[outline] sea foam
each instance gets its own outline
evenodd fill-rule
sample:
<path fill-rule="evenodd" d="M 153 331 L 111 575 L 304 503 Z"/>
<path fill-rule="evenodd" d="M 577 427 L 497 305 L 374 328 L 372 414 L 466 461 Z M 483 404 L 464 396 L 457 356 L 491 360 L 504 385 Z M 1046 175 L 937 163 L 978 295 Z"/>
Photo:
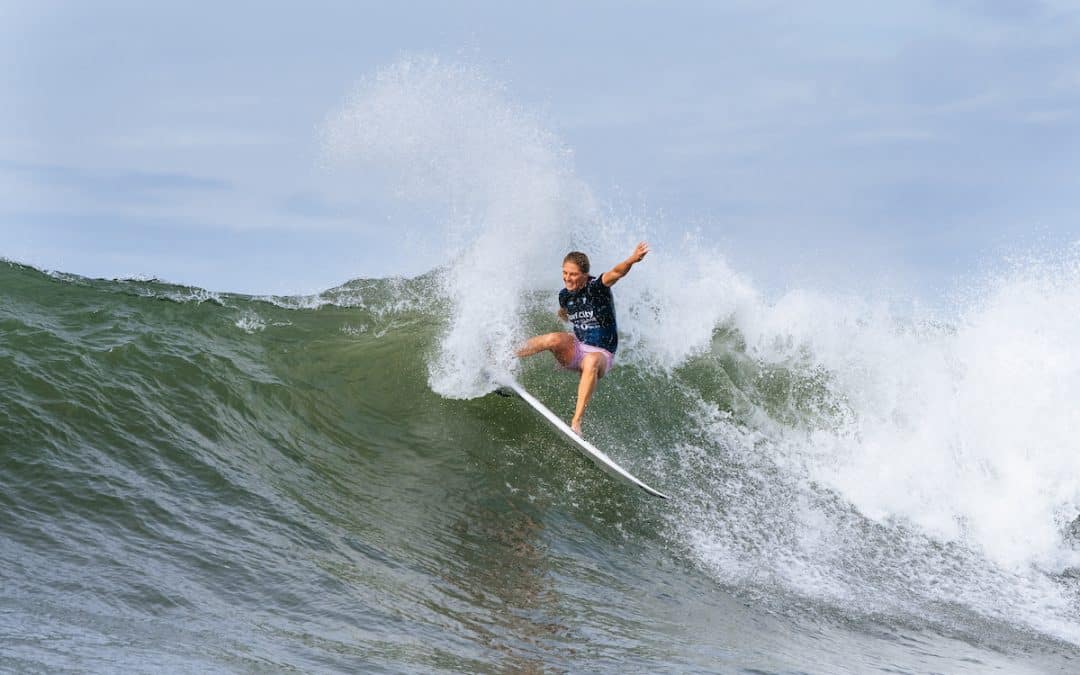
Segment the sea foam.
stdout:
<path fill-rule="evenodd" d="M 727 583 L 770 585 L 860 611 L 929 616 L 942 603 L 964 605 L 985 616 L 1034 627 L 1080 643 L 1080 620 L 1051 575 L 1080 564 L 1069 531 L 1080 510 L 1080 408 L 1080 314 L 1080 277 L 1076 251 L 1059 262 L 1031 261 L 994 276 L 949 314 L 924 315 L 854 293 L 836 294 L 801 287 L 770 299 L 730 265 L 720 248 L 700 234 L 657 231 L 649 217 L 615 216 L 575 173 L 571 153 L 537 116 L 516 105 L 479 68 L 410 56 L 366 79 L 326 124 L 326 146 L 331 155 L 383 167 L 403 198 L 440 203 L 439 237 L 447 244 L 447 263 L 437 278 L 446 311 L 444 331 L 429 361 L 429 385 L 451 399 L 481 396 L 491 388 L 479 371 L 492 363 L 511 370 L 529 317 L 555 311 L 562 255 L 573 248 L 588 251 L 598 275 L 626 256 L 639 238 L 651 238 L 654 250 L 615 290 L 621 340 L 617 361 L 656 373 L 692 393 L 680 370 L 699 357 L 713 358 L 711 378 L 725 381 L 723 359 L 736 356 L 760 371 L 760 378 L 735 385 L 745 404 L 736 416 L 703 395 L 686 417 L 686 440 L 672 447 L 655 447 L 658 482 L 674 492 L 670 532 L 702 566 Z M 762 392 L 769 371 L 814 388 L 827 415 L 779 414 Z"/>

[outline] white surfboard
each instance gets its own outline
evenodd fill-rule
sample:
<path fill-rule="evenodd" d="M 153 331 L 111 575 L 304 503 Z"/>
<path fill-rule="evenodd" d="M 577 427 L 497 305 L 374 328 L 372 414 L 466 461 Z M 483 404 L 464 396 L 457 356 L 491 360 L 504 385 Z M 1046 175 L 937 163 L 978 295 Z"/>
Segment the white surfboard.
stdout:
<path fill-rule="evenodd" d="M 576 448 L 603 470 L 612 476 L 632 485 L 637 486 L 649 494 L 667 500 L 668 496 L 649 486 L 631 474 L 614 461 L 610 457 L 577 434 L 563 421 L 528 392 L 510 376 L 489 374 L 496 383 L 510 389 L 538 413 L 567 439 L 573 443 Z"/>

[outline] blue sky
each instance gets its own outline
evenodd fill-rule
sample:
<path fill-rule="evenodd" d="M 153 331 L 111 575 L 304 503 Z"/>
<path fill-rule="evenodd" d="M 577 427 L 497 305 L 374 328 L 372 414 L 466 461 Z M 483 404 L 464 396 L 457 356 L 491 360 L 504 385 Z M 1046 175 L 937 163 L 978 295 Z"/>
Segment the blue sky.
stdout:
<path fill-rule="evenodd" d="M 536 116 L 573 151 L 574 170 L 605 204 L 637 210 L 661 237 L 695 229 L 724 250 L 730 263 L 772 289 L 802 284 L 897 285 L 931 297 L 961 278 L 1033 247 L 1055 249 L 1080 238 L 1080 7 L 1073 2 L 939 1 L 889 3 L 668 2 L 522 3 L 276 3 L 6 2 L 0 6 L 0 256 L 48 268 L 95 276 L 149 275 L 218 290 L 283 293 L 317 291 L 356 277 L 422 273 L 441 261 L 438 244 L 416 247 L 417 241 L 439 237 L 438 213 L 373 189 L 374 181 L 323 161 L 319 130 L 360 81 L 409 54 L 427 54 L 482 70 L 503 85 L 503 96 Z"/>

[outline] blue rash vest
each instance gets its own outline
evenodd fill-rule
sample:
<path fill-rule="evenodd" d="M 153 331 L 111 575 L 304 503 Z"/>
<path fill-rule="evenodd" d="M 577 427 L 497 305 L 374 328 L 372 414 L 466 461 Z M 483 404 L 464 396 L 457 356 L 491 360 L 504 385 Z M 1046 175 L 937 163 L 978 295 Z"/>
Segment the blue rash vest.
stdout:
<path fill-rule="evenodd" d="M 617 348 L 618 340 L 614 303 L 611 289 L 602 282 L 602 277 L 590 277 L 585 286 L 580 291 L 570 291 L 563 287 L 559 294 L 559 305 L 566 310 L 577 339 L 585 344 L 602 348 L 614 354 Z"/>

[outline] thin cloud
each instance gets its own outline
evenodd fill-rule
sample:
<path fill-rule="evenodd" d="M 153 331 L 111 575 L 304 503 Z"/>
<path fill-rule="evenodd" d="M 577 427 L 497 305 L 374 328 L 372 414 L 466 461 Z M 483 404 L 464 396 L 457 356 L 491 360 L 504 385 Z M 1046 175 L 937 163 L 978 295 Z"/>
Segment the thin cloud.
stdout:
<path fill-rule="evenodd" d="M 163 129 L 148 129 L 127 133 L 122 136 L 110 137 L 101 139 L 102 144 L 107 147 L 129 150 L 154 150 L 158 151 L 200 149 L 245 148 L 286 145 L 294 140 L 285 136 L 231 129 L 197 128 L 167 128 Z"/>
<path fill-rule="evenodd" d="M 224 180 L 181 173 L 145 171 L 130 169 L 85 168 L 81 167 L 0 160 L 0 171 L 9 173 L 35 184 L 55 187 L 74 188 L 94 194 L 136 191 L 146 192 L 181 191 L 224 191 L 232 189 L 232 184 Z"/>

